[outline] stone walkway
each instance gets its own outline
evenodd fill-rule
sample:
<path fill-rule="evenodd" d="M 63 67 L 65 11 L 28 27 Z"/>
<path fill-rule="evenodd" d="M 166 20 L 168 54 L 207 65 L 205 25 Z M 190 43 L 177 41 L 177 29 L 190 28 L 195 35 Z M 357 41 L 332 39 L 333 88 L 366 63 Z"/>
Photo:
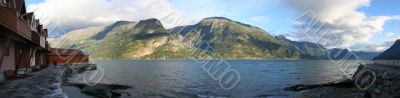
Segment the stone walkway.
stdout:
<path fill-rule="evenodd" d="M 38 72 L 32 73 L 33 76 L 22 79 L 13 80 L 1 82 L 0 85 L 0 97 L 3 98 L 68 98 L 63 92 L 61 88 L 61 84 L 60 73 L 63 73 L 64 69 L 63 67 L 49 67 Z"/>

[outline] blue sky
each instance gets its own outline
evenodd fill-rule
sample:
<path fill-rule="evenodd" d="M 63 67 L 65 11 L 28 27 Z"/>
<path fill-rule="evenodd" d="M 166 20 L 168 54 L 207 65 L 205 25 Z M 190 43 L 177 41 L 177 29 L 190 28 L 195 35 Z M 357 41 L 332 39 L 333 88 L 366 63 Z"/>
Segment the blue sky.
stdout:
<path fill-rule="evenodd" d="M 349 21 L 349 19 L 357 20 L 358 16 L 358 15 L 365 20 L 359 20 L 360 24 L 354 26 L 350 26 L 342 29 L 336 29 L 340 26 L 336 24 L 346 24 L 353 25 L 351 22 L 347 23 L 328 22 L 330 18 L 321 18 L 321 20 L 326 20 L 329 25 L 333 24 L 336 31 L 344 37 L 340 39 L 345 43 L 361 41 L 350 45 L 358 44 L 369 45 L 376 45 L 378 46 L 396 39 L 396 38 L 400 38 L 400 6 L 400 0 L 354 0 L 350 1 L 342 0 L 323 0 L 316 2 L 312 0 L 290 0 L 254 0 L 250 1 L 246 0 L 148 0 L 144 1 L 140 0 L 86 0 L 92 2 L 99 2 L 96 6 L 92 6 L 94 9 L 86 8 L 79 9 L 79 5 L 85 5 L 84 3 L 80 4 L 80 0 L 74 1 L 69 7 L 66 0 L 26 0 L 29 9 L 40 6 L 47 11 L 42 12 L 43 13 L 50 12 L 47 10 L 53 8 L 42 7 L 48 5 L 46 6 L 61 4 L 57 6 L 52 6 L 56 12 L 68 9 L 56 8 L 53 7 L 66 6 L 63 8 L 73 8 L 74 13 L 82 15 L 78 19 L 91 19 L 102 20 L 102 22 L 95 22 L 92 24 L 107 23 L 114 20 L 129 20 L 136 21 L 142 19 L 155 17 L 158 18 L 168 15 L 168 12 L 177 12 L 182 19 L 189 21 L 189 23 L 195 23 L 206 17 L 221 16 L 229 18 L 233 20 L 241 22 L 262 28 L 273 35 L 289 35 L 299 31 L 295 27 L 294 29 L 292 19 L 296 18 L 303 11 L 300 9 L 314 9 L 317 15 L 333 15 L 326 12 L 327 11 L 333 11 L 330 13 L 350 13 L 357 17 L 342 18 L 338 18 L 335 20 L 344 20 Z M 108 11 L 100 11 L 98 12 L 109 14 L 118 14 L 113 16 L 100 14 L 90 15 L 85 15 L 87 12 L 100 10 L 102 8 L 94 8 L 98 6 L 107 6 L 107 4 L 114 6 L 121 7 Z M 376 19 L 372 17 L 379 17 L 377 16 L 393 17 L 397 16 L 397 19 L 390 19 L 382 18 Z M 131 12 L 135 14 L 126 14 L 120 15 L 118 12 Z M 372 19 L 373 23 L 361 25 Z M 70 21 L 77 21 L 82 24 L 82 20 L 75 19 Z M 132 1 L 131 5 L 127 4 L 124 7 L 124 3 Z M 327 4 L 332 7 L 319 6 L 318 4 L 322 5 Z M 357 31 L 345 32 L 353 29 L 360 29 Z M 378 24 L 384 22 L 384 25 L 374 25 L 374 23 Z M 310 2 L 314 3 L 316 5 L 310 5 Z M 367 31 L 364 33 L 358 33 L 361 31 Z M 71 19 L 76 18 L 75 16 L 71 16 Z M 333 8 L 340 8 L 344 8 L 331 10 Z M 89 11 L 78 11 L 80 10 L 91 10 Z M 65 14 L 60 16 L 67 17 Z M 117 11 L 117 12 L 111 13 L 111 11 Z M 380 27 L 384 27 L 381 31 Z M 375 29 L 369 31 L 367 29 Z M 357 37 L 359 36 L 366 36 L 364 37 Z M 291 36 L 295 38 L 297 36 Z M 367 27 L 372 26 L 372 28 Z"/>
<path fill-rule="evenodd" d="M 400 6 L 400 1 L 398 0 L 373 0 L 370 7 L 364 7 L 360 9 L 360 10 L 364 12 L 368 15 L 373 16 L 387 16 L 396 15 L 400 15 L 400 9 L 399 4 Z M 387 21 L 384 26 L 384 31 L 382 32 L 392 32 L 398 35 L 400 35 L 400 21 L 396 20 L 390 20 L 392 21 Z M 383 38 L 385 38 L 385 35 L 383 34 L 377 34 L 374 38 L 373 36 L 372 42 L 374 42 L 381 43 L 387 41 Z"/>

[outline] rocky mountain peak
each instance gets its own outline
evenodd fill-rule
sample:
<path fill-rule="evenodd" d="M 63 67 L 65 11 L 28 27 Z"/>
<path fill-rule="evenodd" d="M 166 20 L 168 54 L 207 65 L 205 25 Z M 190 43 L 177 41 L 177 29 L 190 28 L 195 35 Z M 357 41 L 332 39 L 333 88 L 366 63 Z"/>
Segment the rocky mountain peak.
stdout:
<path fill-rule="evenodd" d="M 105 27 L 103 31 L 99 32 L 99 33 L 92 37 L 92 39 L 99 40 L 105 39 L 104 38 L 105 36 L 115 28 L 120 26 L 125 25 L 132 23 L 136 23 L 135 22 L 129 21 L 118 21 L 114 23 Z"/>
<path fill-rule="evenodd" d="M 251 27 L 258 28 L 253 26 L 252 26 L 248 24 L 243 23 L 236 21 L 230 19 L 225 17 L 208 17 L 210 18 L 205 18 L 199 22 L 199 24 L 208 25 L 220 25 L 218 26 L 232 24 L 236 24 L 247 27 Z"/>
<path fill-rule="evenodd" d="M 276 39 L 290 42 L 292 41 L 288 39 L 283 35 L 282 35 L 275 36 Z"/>
<path fill-rule="evenodd" d="M 138 21 L 140 22 L 136 25 L 139 26 L 156 26 L 163 27 L 161 22 L 157 19 L 153 18 L 149 19 Z"/>
<path fill-rule="evenodd" d="M 214 21 L 219 20 L 232 21 L 232 20 L 225 17 L 207 17 L 209 18 L 205 18 L 201 21 Z"/>

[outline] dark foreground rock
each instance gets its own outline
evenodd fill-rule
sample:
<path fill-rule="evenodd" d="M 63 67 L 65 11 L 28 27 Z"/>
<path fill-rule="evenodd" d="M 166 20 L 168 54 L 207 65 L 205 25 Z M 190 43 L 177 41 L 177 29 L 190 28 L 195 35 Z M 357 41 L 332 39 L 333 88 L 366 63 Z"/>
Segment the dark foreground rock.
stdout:
<path fill-rule="evenodd" d="M 76 83 L 70 83 L 65 85 L 74 86 L 80 88 L 82 92 L 91 96 L 102 98 L 115 98 L 120 97 L 125 94 L 125 95 L 129 95 L 130 94 L 122 91 L 121 90 L 132 88 L 131 86 L 120 85 L 116 84 L 97 84 L 92 86 L 84 84 Z"/>
<path fill-rule="evenodd" d="M 292 86 L 285 88 L 285 90 L 290 91 L 299 92 L 299 94 L 297 96 L 297 97 L 302 98 L 365 98 L 369 97 L 365 93 L 354 86 L 354 82 L 352 80 L 348 79 L 349 80 L 345 80 L 337 82 L 328 83 L 324 84 L 306 85 L 298 85 Z"/>
<path fill-rule="evenodd" d="M 400 68 L 395 66 L 378 65 L 372 64 L 368 64 L 370 65 L 360 66 L 359 67 L 353 78 L 353 80 L 357 83 L 360 88 L 364 88 L 366 93 L 371 97 L 374 98 L 400 98 Z"/>
<path fill-rule="evenodd" d="M 323 84 L 307 85 L 302 84 L 298 85 L 292 86 L 285 88 L 285 90 L 292 91 L 300 91 L 312 89 L 316 88 L 327 87 L 345 88 L 352 88 L 354 87 L 353 82 L 352 80 L 348 79 L 349 80 L 344 80 L 339 82 L 335 82 Z"/>
<path fill-rule="evenodd" d="M 372 64 L 363 65 L 359 66 L 352 79 L 334 83 L 321 84 L 313 85 L 298 85 L 287 87 L 285 90 L 297 92 L 301 92 L 298 97 L 303 98 L 322 98 L 320 97 L 327 98 L 325 97 L 332 98 L 356 98 L 354 97 L 361 98 L 400 98 L 400 68 L 393 66 L 378 65 Z"/>

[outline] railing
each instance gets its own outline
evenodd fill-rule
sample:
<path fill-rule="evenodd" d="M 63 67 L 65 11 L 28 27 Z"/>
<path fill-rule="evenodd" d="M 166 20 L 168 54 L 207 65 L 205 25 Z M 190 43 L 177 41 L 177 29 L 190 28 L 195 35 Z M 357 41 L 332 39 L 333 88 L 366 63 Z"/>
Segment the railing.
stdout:
<path fill-rule="evenodd" d="M 385 65 L 396 66 L 400 66 L 400 60 L 374 60 L 373 63 L 376 64 Z"/>
<path fill-rule="evenodd" d="M 22 18 L 23 17 L 18 16 L 18 12 L 15 8 L 1 7 L 0 8 L 0 26 L 4 27 L 10 31 L 12 32 L 6 32 L 9 33 L 14 33 L 21 36 L 27 40 L 28 40 L 39 46 L 44 49 L 51 50 L 47 48 L 50 48 L 44 36 L 42 36 L 40 32 L 42 32 L 42 27 L 38 27 L 34 29 L 31 27 L 30 26 L 27 21 Z M 34 21 L 36 20 L 31 20 Z"/>
<path fill-rule="evenodd" d="M 31 41 L 37 45 L 40 45 L 40 35 L 37 33 L 32 31 L 31 33 L 32 37 L 31 36 Z"/>
<path fill-rule="evenodd" d="M 8 8 L 4 7 L 0 7 L 0 25 L 4 26 L 5 27 L 10 29 L 11 30 L 16 31 L 17 27 L 17 21 L 16 23 L 17 19 L 17 13 L 16 9 Z"/>
<path fill-rule="evenodd" d="M 12 31 L 18 33 L 16 34 L 20 35 L 25 38 L 29 40 L 31 40 L 31 33 L 30 28 L 26 23 L 24 19 L 20 18 L 17 14 L 17 10 L 13 8 L 1 7 L 0 8 L 0 25 L 5 27 Z"/>

